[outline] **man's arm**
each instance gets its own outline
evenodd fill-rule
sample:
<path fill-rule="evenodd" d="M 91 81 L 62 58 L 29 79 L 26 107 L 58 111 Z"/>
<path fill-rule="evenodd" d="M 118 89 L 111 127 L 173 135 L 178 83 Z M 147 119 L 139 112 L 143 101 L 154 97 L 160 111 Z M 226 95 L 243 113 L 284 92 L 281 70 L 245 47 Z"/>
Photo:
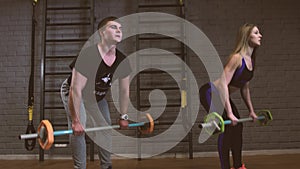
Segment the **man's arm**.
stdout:
<path fill-rule="evenodd" d="M 72 81 L 70 86 L 69 103 L 69 107 L 72 120 L 72 127 L 74 135 L 81 135 L 84 131 L 83 127 L 80 122 L 80 105 L 82 101 L 82 91 L 86 84 L 87 80 L 87 78 L 85 77 L 74 68 L 73 67 L 72 74 Z"/>
<path fill-rule="evenodd" d="M 127 114 L 129 101 L 129 94 L 130 78 L 128 75 L 127 77 L 120 79 L 119 80 L 119 94 L 120 112 L 121 116 Z M 128 124 L 128 121 L 126 120 L 122 120 L 122 118 L 119 122 L 120 125 L 122 129 L 125 128 L 127 128 Z"/>

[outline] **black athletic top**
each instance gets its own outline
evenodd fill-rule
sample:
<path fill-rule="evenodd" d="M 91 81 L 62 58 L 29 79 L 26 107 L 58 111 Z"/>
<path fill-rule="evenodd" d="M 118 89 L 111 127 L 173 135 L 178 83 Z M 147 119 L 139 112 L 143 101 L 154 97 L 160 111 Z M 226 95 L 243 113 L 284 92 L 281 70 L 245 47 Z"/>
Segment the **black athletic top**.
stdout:
<path fill-rule="evenodd" d="M 98 102 L 103 99 L 107 93 L 112 84 L 113 80 L 117 79 L 121 79 L 126 77 L 130 74 L 132 70 L 129 62 L 125 55 L 118 50 L 116 50 L 116 59 L 114 63 L 110 66 L 106 65 L 101 56 L 98 49 L 97 45 L 93 45 L 81 51 L 78 57 L 69 65 L 72 70 L 75 66 L 75 69 L 88 79 L 87 84 L 85 88 L 90 87 L 94 89 L 94 93 Z M 71 84 L 72 74 L 68 79 L 68 83 Z M 94 78 L 94 81 L 89 80 Z M 114 75 L 115 73 L 115 77 L 113 77 Z"/>
<path fill-rule="evenodd" d="M 231 83 L 230 81 L 229 85 L 232 86 L 239 88 L 242 88 L 246 83 L 252 79 L 253 75 L 253 70 L 251 71 L 247 68 L 246 63 L 243 57 L 242 59 L 242 65 L 241 67 L 236 69 L 232 78 Z M 253 63 L 252 64 L 253 66 Z"/>

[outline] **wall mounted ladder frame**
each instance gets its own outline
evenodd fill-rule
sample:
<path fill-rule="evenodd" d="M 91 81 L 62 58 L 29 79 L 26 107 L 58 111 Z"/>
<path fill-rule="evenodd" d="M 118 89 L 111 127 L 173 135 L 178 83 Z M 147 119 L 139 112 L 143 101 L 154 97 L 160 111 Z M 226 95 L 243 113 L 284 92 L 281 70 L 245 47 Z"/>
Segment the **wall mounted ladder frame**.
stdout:
<path fill-rule="evenodd" d="M 63 105 L 60 98 L 60 86 L 63 80 L 67 78 L 71 73 L 71 71 L 68 67 L 71 62 L 77 55 L 80 52 L 73 49 L 77 46 L 79 51 L 84 43 L 94 31 L 94 0 L 76 0 L 72 1 L 56 0 L 45 0 L 43 6 L 44 11 L 43 36 L 43 55 L 41 58 L 41 77 L 40 106 L 40 119 L 41 121 L 46 118 L 52 122 L 53 128 L 67 128 L 67 122 L 66 118 L 62 116 L 66 116 Z M 88 141 L 90 148 L 90 160 L 94 161 L 94 144 L 92 141 Z M 60 140 L 56 137 L 54 144 L 61 145 L 69 144 L 69 139 Z M 39 160 L 44 162 L 44 150 L 40 148 L 39 151 Z M 65 113 L 58 114 L 58 112 L 63 112 Z M 60 116 L 57 120 L 56 116 Z M 55 116 L 51 114 L 55 114 Z"/>
<path fill-rule="evenodd" d="M 153 1 L 137 0 L 138 7 L 137 12 L 154 12 L 158 10 L 158 13 L 162 11 L 169 14 L 173 14 L 181 18 L 185 18 L 186 9 L 184 0 L 174 0 L 173 2 L 157 1 Z M 145 70 L 138 73 L 136 77 L 136 81 L 137 109 L 141 111 L 150 107 L 143 99 L 142 92 L 154 90 L 158 86 L 152 85 L 145 87 L 143 78 L 148 75 L 163 76 L 165 72 L 158 70 Z M 189 111 L 187 105 L 189 98 L 188 84 L 189 78 L 183 65 L 180 66 L 181 78 L 182 79 L 181 84 L 183 90 L 180 91 L 180 95 L 177 102 L 168 104 L 167 103 L 166 107 L 180 108 L 183 113 L 187 113 Z M 140 35 L 136 35 L 136 51 L 143 49 L 142 44 L 146 41 L 150 42 L 157 41 L 166 41 L 171 40 L 178 41 L 170 37 L 153 35 L 148 36 Z M 177 56 L 189 66 L 189 61 L 187 57 L 186 46 L 181 42 L 177 47 L 177 51 L 173 52 Z M 193 141 L 192 128 L 188 133 L 186 137 L 182 142 L 188 142 L 189 159 L 193 159 Z M 179 88 L 172 86 L 160 86 L 159 89 L 164 91 L 171 92 L 178 92 Z M 172 125 L 174 122 L 166 120 L 168 118 L 165 118 L 165 121 L 160 121 L 156 124 L 156 128 L 161 125 Z M 142 141 L 138 141 L 138 160 L 141 160 L 141 155 Z M 185 29 L 183 24 L 181 24 L 181 39 L 184 38 Z M 137 55 L 137 64 L 141 63 L 140 62 L 141 55 Z M 172 11 L 176 11 L 177 13 L 168 12 L 168 10 Z M 137 138 L 142 136 L 138 133 Z M 190 118 L 186 120 L 191 120 Z"/>

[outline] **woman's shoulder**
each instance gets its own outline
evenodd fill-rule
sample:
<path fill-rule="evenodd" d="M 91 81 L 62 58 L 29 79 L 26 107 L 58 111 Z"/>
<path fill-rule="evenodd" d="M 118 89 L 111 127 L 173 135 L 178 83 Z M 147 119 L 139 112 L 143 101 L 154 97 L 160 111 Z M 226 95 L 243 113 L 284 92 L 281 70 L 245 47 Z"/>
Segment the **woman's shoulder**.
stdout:
<path fill-rule="evenodd" d="M 238 53 L 234 53 L 230 55 L 228 60 L 226 64 L 226 66 L 229 66 L 235 68 L 239 67 L 241 64 L 242 56 Z"/>
<path fill-rule="evenodd" d="M 229 59 L 232 60 L 236 61 L 240 61 L 242 58 L 242 56 L 238 53 L 234 53 L 232 54 L 231 54 Z"/>

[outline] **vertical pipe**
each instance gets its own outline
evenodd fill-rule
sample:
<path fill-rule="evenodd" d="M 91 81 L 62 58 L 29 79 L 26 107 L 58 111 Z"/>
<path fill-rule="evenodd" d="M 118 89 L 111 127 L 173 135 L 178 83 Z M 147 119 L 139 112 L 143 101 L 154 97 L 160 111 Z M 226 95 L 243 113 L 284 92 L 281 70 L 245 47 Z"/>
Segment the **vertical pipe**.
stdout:
<path fill-rule="evenodd" d="M 95 6 L 95 2 L 94 0 L 90 0 L 90 22 L 91 32 L 91 36 L 94 32 L 94 24 L 95 20 L 94 15 Z M 88 139 L 90 140 L 90 161 L 94 161 L 94 147 L 95 149 L 94 143 L 92 139 Z"/>
<path fill-rule="evenodd" d="M 45 100 L 44 95 L 45 81 L 44 77 L 45 73 L 45 65 L 46 49 L 46 31 L 47 13 L 47 0 L 45 0 L 43 4 L 43 10 L 44 14 L 43 23 L 43 41 L 42 39 L 43 45 L 42 43 L 43 52 L 42 52 L 43 54 L 41 58 L 41 65 L 40 63 L 41 69 L 41 80 L 40 97 L 40 120 L 41 122 L 44 118 L 44 108 Z M 40 146 L 39 151 L 39 161 L 44 161 L 44 151 Z"/>
<path fill-rule="evenodd" d="M 136 93 L 137 105 L 137 109 L 139 112 L 141 108 L 140 104 L 141 106 L 140 95 L 140 74 L 138 73 L 136 76 Z M 141 139 L 140 141 L 141 136 L 140 132 L 137 129 L 137 134 L 138 142 L 137 140 L 138 152 L 138 161 L 141 161 Z M 139 35 L 136 35 L 136 51 L 140 50 L 139 39 Z M 140 61 L 138 56 L 135 58 L 137 58 L 136 62 L 137 72 L 139 72 L 139 64 Z M 139 11 L 139 0 L 135 0 L 138 2 L 136 2 L 137 6 L 137 14 Z"/>

